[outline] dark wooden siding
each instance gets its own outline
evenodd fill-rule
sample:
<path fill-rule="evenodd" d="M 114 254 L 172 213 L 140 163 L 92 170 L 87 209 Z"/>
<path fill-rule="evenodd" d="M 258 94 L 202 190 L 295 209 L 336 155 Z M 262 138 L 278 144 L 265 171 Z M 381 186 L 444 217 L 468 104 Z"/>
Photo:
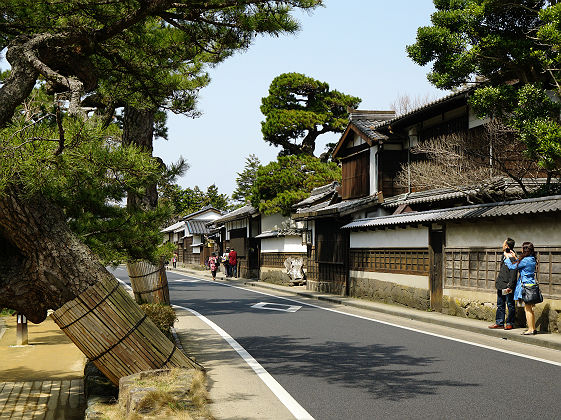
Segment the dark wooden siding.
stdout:
<path fill-rule="evenodd" d="M 342 199 L 348 199 L 366 196 L 370 193 L 369 189 L 370 183 L 369 176 L 370 158 L 369 149 L 342 160 Z"/>
<path fill-rule="evenodd" d="M 379 186 L 385 198 L 407 192 L 407 187 L 398 186 L 395 181 L 396 174 L 401 170 L 401 165 L 407 163 L 407 151 L 396 150 L 382 150 L 378 158 Z"/>
<path fill-rule="evenodd" d="M 236 252 L 238 257 L 245 257 L 247 254 L 247 228 L 243 228 L 235 229 L 230 231 L 230 236 L 229 247 L 234 248 Z"/>
<path fill-rule="evenodd" d="M 350 249 L 350 270 L 357 271 L 364 271 L 394 273 L 421 275 L 428 275 L 429 271 L 429 252 L 427 248 L 417 248 L 413 249 Z"/>
<path fill-rule="evenodd" d="M 287 258 L 302 258 L 303 262 L 303 267 L 307 267 L 307 255 L 304 253 L 289 253 L 284 252 L 280 253 L 261 253 L 260 266 L 262 267 L 281 268 L 285 268 L 284 263 Z"/>
<path fill-rule="evenodd" d="M 334 220 L 322 221 L 316 221 L 316 261 L 320 263 L 329 263 L 344 264 L 346 260 L 346 256 L 348 251 L 349 241 L 349 236 L 348 231 L 344 231 L 340 229 L 341 224 L 333 221 Z"/>
<path fill-rule="evenodd" d="M 498 248 L 446 248 L 445 253 L 444 272 L 444 287 L 459 289 L 485 291 L 495 291 L 495 281 L 503 255 L 502 249 Z M 547 247 L 536 247 L 538 266 L 536 275 L 541 290 L 545 297 L 561 298 L 561 248 Z"/>

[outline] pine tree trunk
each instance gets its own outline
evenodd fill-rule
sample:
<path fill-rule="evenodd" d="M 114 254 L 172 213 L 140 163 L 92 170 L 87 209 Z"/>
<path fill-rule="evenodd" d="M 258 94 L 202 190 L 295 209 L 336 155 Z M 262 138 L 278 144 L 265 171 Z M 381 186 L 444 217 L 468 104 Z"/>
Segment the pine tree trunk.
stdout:
<path fill-rule="evenodd" d="M 101 279 L 112 277 L 87 246 L 82 243 L 69 229 L 63 211 L 41 196 L 26 198 L 16 187 L 10 187 L 0 194 L 0 306 L 14 309 L 23 314 L 32 322 L 39 323 L 46 319 L 47 309 L 57 309 L 67 302 L 71 300 Z"/>
<path fill-rule="evenodd" d="M 123 145 L 129 145 L 133 144 L 152 154 L 153 148 L 153 140 L 154 120 L 155 110 L 140 110 L 130 106 L 126 106 L 124 112 L 123 137 Z M 137 208 L 141 207 L 156 208 L 158 198 L 156 184 L 146 186 L 146 194 L 141 197 L 132 191 L 128 191 L 127 202 L 127 208 Z"/>

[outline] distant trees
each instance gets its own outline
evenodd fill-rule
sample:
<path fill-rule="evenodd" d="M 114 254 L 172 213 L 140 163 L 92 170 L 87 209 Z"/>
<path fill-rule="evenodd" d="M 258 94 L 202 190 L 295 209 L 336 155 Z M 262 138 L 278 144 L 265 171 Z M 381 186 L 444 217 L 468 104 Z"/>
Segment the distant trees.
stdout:
<path fill-rule="evenodd" d="M 390 109 L 394 110 L 397 116 L 405 114 L 411 111 L 429 103 L 435 100 L 434 95 L 427 94 L 425 95 L 413 96 L 406 94 L 399 94 L 394 101 L 390 105 Z"/>
<path fill-rule="evenodd" d="M 281 213 L 288 216 L 291 212 L 293 205 L 307 197 L 312 189 L 336 181 L 341 181 L 341 169 L 335 162 L 326 163 L 315 157 L 306 155 L 291 155 L 287 156 L 279 156 L 277 160 L 263 166 L 258 169 L 256 178 L 252 192 L 251 204 L 265 214 Z"/>
<path fill-rule="evenodd" d="M 192 188 L 188 187 L 184 189 L 176 184 L 170 184 L 161 189 L 160 196 L 163 203 L 168 203 L 172 205 L 175 217 L 185 216 L 191 213 L 198 211 L 204 207 L 211 206 L 219 210 L 227 211 L 232 208 L 229 202 L 229 197 L 225 194 L 220 194 L 215 184 L 209 186 L 206 191 L 201 190 L 198 186 Z"/>
<path fill-rule="evenodd" d="M 246 162 L 243 171 L 237 173 L 236 182 L 236 188 L 232 194 L 232 199 L 236 201 L 240 205 L 248 204 L 251 200 L 252 189 L 257 177 L 257 172 L 261 164 L 259 159 L 255 154 L 251 154 L 246 158 Z"/>
<path fill-rule="evenodd" d="M 299 73 L 286 73 L 278 76 L 271 83 L 268 96 L 262 99 L 261 111 L 265 116 L 265 120 L 262 124 L 263 139 L 271 145 L 282 147 L 281 155 L 306 155 L 313 156 L 316 148 L 316 139 L 324 133 L 342 133 L 348 122 L 348 110 L 357 108 L 362 99 L 335 90 L 331 90 L 328 84 Z"/>

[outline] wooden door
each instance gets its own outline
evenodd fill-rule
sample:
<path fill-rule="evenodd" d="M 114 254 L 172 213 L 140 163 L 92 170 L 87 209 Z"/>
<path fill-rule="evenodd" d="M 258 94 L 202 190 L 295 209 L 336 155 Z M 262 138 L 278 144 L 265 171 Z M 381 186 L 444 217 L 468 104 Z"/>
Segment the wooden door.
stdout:
<path fill-rule="evenodd" d="M 442 311 L 443 281 L 443 251 L 445 234 L 443 229 L 437 230 L 430 229 L 429 232 L 429 250 L 430 266 L 429 277 L 430 299 L 430 306 L 432 310 L 440 312 Z"/>

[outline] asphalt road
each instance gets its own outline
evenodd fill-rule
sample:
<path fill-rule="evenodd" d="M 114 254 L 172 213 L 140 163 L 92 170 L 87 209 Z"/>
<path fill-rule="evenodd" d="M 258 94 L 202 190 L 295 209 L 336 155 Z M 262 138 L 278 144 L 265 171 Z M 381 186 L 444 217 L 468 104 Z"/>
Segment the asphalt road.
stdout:
<path fill-rule="evenodd" d="M 374 313 L 368 320 L 301 303 L 297 303 L 247 290 L 205 281 L 193 282 L 191 277 L 168 272 L 172 303 L 196 310 L 217 324 L 236 340 L 316 419 L 493 418 L 515 419 L 528 416 L 543 419 L 558 419 L 561 414 L 560 366 L 550 364 L 376 322 Z M 117 269 L 114 274 L 120 279 L 129 280 L 125 270 Z"/>

